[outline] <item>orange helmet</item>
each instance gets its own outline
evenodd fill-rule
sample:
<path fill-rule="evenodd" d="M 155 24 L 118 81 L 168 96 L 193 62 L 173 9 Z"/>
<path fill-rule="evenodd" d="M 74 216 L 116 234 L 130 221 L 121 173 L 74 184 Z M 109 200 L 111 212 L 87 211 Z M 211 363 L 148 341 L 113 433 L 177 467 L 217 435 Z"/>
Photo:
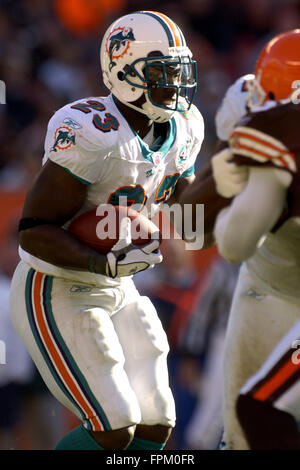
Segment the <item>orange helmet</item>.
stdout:
<path fill-rule="evenodd" d="M 256 80 L 262 88 L 266 94 L 266 99 L 282 100 L 290 97 L 291 93 L 294 91 L 293 82 L 300 79 L 300 29 L 295 29 L 276 36 L 271 40 L 267 44 L 262 51 L 257 61 L 255 71 Z"/>

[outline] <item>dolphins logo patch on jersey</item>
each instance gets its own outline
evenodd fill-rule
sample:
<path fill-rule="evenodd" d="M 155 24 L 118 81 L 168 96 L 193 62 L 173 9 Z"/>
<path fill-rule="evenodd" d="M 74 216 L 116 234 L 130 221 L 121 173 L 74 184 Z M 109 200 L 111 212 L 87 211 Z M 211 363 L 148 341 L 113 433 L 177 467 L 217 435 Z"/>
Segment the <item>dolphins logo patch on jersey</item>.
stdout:
<path fill-rule="evenodd" d="M 130 42 L 135 40 L 132 28 L 128 27 L 118 27 L 111 32 L 107 39 L 106 47 L 106 51 L 109 55 L 110 59 L 110 63 L 109 68 L 112 69 L 116 64 L 113 59 L 117 59 L 124 56 L 128 50 L 130 46 Z"/>
<path fill-rule="evenodd" d="M 53 152 L 51 151 L 57 152 L 57 148 L 61 150 L 68 149 L 71 145 L 75 145 L 75 133 L 70 127 L 66 126 L 60 126 L 60 127 L 56 129 L 54 139 L 55 137 L 55 141 L 53 146 L 50 151 Z"/>

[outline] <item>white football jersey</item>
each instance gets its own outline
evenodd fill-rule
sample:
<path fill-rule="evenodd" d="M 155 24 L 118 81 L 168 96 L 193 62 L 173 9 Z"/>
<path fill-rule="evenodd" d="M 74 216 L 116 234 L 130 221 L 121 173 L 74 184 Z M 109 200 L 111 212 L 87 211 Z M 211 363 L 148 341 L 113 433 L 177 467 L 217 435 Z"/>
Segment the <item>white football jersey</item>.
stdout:
<path fill-rule="evenodd" d="M 151 216 L 158 212 L 162 203 L 169 199 L 173 192 L 178 179 L 194 174 L 194 164 L 201 147 L 204 136 L 204 123 L 201 114 L 193 104 L 188 112 L 182 107 L 182 111 L 176 112 L 169 122 L 169 129 L 165 139 L 158 137 L 150 147 L 134 131 L 118 109 L 114 101 L 113 94 L 106 97 L 92 97 L 73 102 L 58 110 L 49 121 L 45 142 L 45 151 L 43 163 L 50 159 L 89 187 L 84 205 L 75 217 L 82 213 L 95 208 L 100 204 L 107 203 L 118 205 L 125 197 L 136 209 L 146 207 Z M 37 270 L 49 274 L 96 284 L 112 284 L 120 283 L 120 279 L 116 280 L 86 272 L 62 269 L 41 260 L 20 249 L 20 257 Z"/>

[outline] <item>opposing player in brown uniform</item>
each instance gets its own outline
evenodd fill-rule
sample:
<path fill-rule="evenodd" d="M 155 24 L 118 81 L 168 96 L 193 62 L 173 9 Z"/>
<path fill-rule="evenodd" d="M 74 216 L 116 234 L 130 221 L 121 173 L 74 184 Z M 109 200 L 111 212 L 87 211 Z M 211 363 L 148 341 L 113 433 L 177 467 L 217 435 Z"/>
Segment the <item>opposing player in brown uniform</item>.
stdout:
<path fill-rule="evenodd" d="M 233 165 L 246 165 L 248 169 L 248 180 L 244 188 L 232 201 L 230 206 L 220 211 L 216 221 L 214 233 L 221 255 L 231 262 L 243 262 L 232 305 L 227 334 L 224 367 L 224 420 L 226 449 L 299 449 L 299 436 L 296 420 L 300 418 L 300 400 L 299 361 L 293 353 L 299 339 L 300 296 L 300 107 L 298 103 L 300 78 L 300 30 L 293 30 L 275 37 L 265 47 L 258 59 L 254 78 L 248 84 L 249 92 L 244 116 L 234 127 L 228 138 L 228 148 L 223 151 L 226 162 L 231 160 Z M 221 173 L 215 164 L 216 185 L 222 195 L 222 187 L 225 183 Z M 260 98 L 260 106 L 253 107 L 251 100 L 254 93 Z"/>

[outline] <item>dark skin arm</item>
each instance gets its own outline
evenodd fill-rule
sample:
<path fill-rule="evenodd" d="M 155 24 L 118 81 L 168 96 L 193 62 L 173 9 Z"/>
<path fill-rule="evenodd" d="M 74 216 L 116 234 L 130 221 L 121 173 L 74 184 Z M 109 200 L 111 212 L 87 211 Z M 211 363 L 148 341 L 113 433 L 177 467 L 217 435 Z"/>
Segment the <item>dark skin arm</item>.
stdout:
<path fill-rule="evenodd" d="M 87 186 L 80 182 L 58 165 L 48 160 L 41 170 L 27 196 L 23 211 L 22 218 L 40 218 L 50 222 L 48 224 L 35 226 L 35 227 L 20 231 L 20 244 L 23 249 L 33 255 L 45 261 L 60 267 L 71 269 L 95 272 L 105 274 L 106 257 L 99 254 L 78 240 L 69 232 L 60 227 L 73 217 L 83 205 L 86 196 Z"/>
<path fill-rule="evenodd" d="M 209 248 L 214 243 L 213 230 L 216 218 L 221 209 L 230 205 L 231 199 L 222 197 L 217 193 L 212 173 L 212 169 L 209 161 L 198 173 L 193 181 L 188 182 L 183 189 L 179 196 L 178 201 L 182 206 L 185 204 L 191 204 L 193 207 L 193 220 L 195 220 L 195 210 L 196 204 L 204 204 L 204 244 L 203 249 Z M 195 230 L 195 226 L 193 226 L 193 230 Z"/>

